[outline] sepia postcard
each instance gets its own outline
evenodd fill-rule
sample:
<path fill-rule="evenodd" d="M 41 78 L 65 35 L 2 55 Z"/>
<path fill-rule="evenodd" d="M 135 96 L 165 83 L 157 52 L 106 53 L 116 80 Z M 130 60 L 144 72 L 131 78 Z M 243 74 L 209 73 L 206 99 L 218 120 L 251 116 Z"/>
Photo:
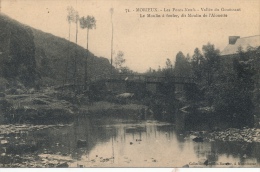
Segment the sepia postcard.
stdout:
<path fill-rule="evenodd" d="M 149 168 L 153 167 L 168 168 L 221 168 L 225 167 L 244 168 L 260 168 L 260 0 L 234 0 L 230 1 L 222 0 L 217 1 L 211 0 L 112 0 L 0 0 L 0 168 L 94 168 L 112 167 L 123 168 L 128 167 Z M 185 169 L 173 169 L 173 171 L 185 171 Z"/>

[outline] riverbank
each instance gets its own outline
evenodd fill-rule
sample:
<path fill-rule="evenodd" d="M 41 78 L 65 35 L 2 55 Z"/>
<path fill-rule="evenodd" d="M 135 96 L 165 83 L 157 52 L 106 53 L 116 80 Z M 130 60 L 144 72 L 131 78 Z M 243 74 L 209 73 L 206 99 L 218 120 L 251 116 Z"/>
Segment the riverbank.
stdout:
<path fill-rule="evenodd" d="M 244 128 L 242 129 L 230 128 L 228 129 L 223 131 L 213 132 L 209 134 L 209 136 L 211 139 L 223 141 L 233 141 L 246 142 L 250 143 L 255 142 L 260 142 L 260 129 L 252 128 Z"/>
<path fill-rule="evenodd" d="M 14 124 L 9 124 L 7 125 L 0 125 L 0 163 L 1 161 L 0 167 L 56 167 L 63 163 L 64 163 L 64 158 L 60 158 L 57 162 L 48 158 L 43 158 L 38 155 L 38 151 L 41 144 L 39 139 L 38 142 L 35 138 L 28 136 L 33 132 L 40 132 L 48 129 L 55 130 L 66 127 L 71 125 L 65 125 L 61 124 L 57 125 L 42 125 L 20 124 L 12 125 Z M 48 152 L 44 152 L 47 154 Z"/>
<path fill-rule="evenodd" d="M 189 167 L 244 167 L 243 163 L 247 164 L 247 167 L 256 167 L 260 164 L 255 159 L 259 157 L 258 153 L 250 150 L 258 150 L 259 143 L 255 143 L 226 141 L 219 141 L 207 138 L 205 136 L 211 134 L 204 131 L 180 132 L 176 130 L 174 124 L 170 124 L 158 122 L 152 123 L 148 121 L 142 121 L 142 123 L 126 123 L 126 121 L 119 121 L 114 117 L 117 123 L 110 124 L 110 121 L 102 122 L 94 116 L 87 118 L 83 118 L 77 123 L 70 125 L 48 125 L 44 126 L 22 125 L 9 125 L 1 126 L 2 129 L 9 128 L 5 131 L 4 138 L 1 138 L 0 155 L 0 167 L 31 167 L 35 168 L 72 167 L 117 167 L 121 166 L 126 167 L 132 166 L 137 167 L 155 167 L 164 166 L 169 167 L 173 166 L 180 167 L 187 162 Z M 193 139 L 197 135 L 203 135 L 204 141 L 197 144 Z M 239 132 L 252 134 L 260 131 L 246 128 Z M 88 144 L 82 147 L 78 147 L 77 142 L 78 139 L 85 140 Z M 91 128 L 86 127 L 84 120 L 89 120 Z M 239 131 L 233 131 L 233 129 L 228 129 L 231 133 Z M 236 161 L 242 164 L 233 165 Z M 123 151 L 123 156 L 117 152 Z M 175 154 L 181 154 L 176 158 Z M 250 161 L 244 162 L 245 158 Z M 30 129 L 26 133 L 26 128 Z M 141 156 L 137 153 L 141 151 Z M 224 158 L 229 155 L 229 159 Z M 114 149 L 115 154 L 111 153 Z M 101 151 L 104 149 L 108 151 Z M 224 131 L 219 133 L 223 134 Z M 190 157 L 188 160 L 187 155 Z M 91 118 L 96 120 L 90 120 Z"/>
<path fill-rule="evenodd" d="M 37 92 L 36 91 L 30 92 L 13 92 L 12 94 L 8 93 L 1 93 L 0 102 L 0 123 L 5 124 L 14 124 L 18 123 L 20 124 L 24 123 L 43 124 L 69 123 L 76 117 L 80 115 L 130 115 L 137 116 L 141 117 L 147 110 L 147 106 L 141 104 L 142 103 L 135 100 L 133 101 L 128 101 L 124 103 L 119 103 L 105 100 L 101 101 L 89 102 L 86 96 L 82 95 L 75 95 L 71 93 L 56 91 L 53 89 L 48 88 Z"/>
<path fill-rule="evenodd" d="M 184 133 L 185 139 L 191 139 L 195 142 L 212 142 L 216 141 L 227 142 L 235 142 L 254 143 L 260 143 L 260 129 L 252 128 L 246 128 L 246 127 L 242 129 L 230 128 L 220 131 L 209 132 L 211 131 L 186 131 L 186 133 Z"/>
<path fill-rule="evenodd" d="M 79 114 L 88 115 L 96 115 L 94 116 L 101 115 L 128 115 L 135 116 L 142 115 L 142 111 L 144 111 L 144 113 L 147 109 L 147 106 L 140 104 L 131 103 L 127 104 L 119 104 L 111 102 L 105 101 L 97 101 L 99 102 L 95 102 L 91 105 L 82 105 L 79 109 Z"/>
<path fill-rule="evenodd" d="M 1 123 L 9 123 L 13 124 L 18 123 L 31 123 L 38 124 L 59 123 L 68 123 L 75 115 L 76 117 L 77 107 L 69 102 L 64 100 L 60 100 L 56 98 L 46 94 L 42 93 L 34 93 L 30 94 L 11 94 L 13 95 L 8 94 L 1 98 Z"/>

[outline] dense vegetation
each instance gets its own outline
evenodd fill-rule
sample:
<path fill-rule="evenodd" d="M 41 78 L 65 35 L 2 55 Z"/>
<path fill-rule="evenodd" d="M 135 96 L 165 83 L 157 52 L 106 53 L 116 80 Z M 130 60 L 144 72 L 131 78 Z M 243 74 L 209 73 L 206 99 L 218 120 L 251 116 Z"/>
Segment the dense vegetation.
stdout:
<path fill-rule="evenodd" d="M 2 14 L 0 16 L 0 36 L 1 40 L 0 45 L 0 61 L 1 59 L 0 68 L 1 69 L 0 76 L 1 77 L 8 80 L 10 85 L 10 79 L 21 82 L 23 85 L 31 87 L 37 86 L 49 86 L 60 85 L 64 83 L 66 78 L 66 83 L 73 83 L 76 77 L 77 84 L 83 84 L 84 80 L 85 57 L 87 56 L 87 50 L 77 45 L 62 38 L 57 37 L 51 34 L 40 31 L 24 25 Z M 111 66 L 106 58 L 95 56 L 89 51 L 87 60 L 88 80 L 92 80 L 98 77 L 110 74 L 111 70 Z M 77 74 L 75 78 L 75 66 L 77 69 Z M 76 66 L 74 60 L 77 56 Z M 116 69 L 112 68 L 113 72 Z"/>
<path fill-rule="evenodd" d="M 181 52 L 177 53 L 174 68 L 169 58 L 167 59 L 165 67 L 154 70 L 150 69 L 147 73 L 148 75 L 194 77 L 196 85 L 191 86 L 191 85 L 184 86 L 186 103 L 190 104 L 196 108 L 207 107 L 206 109 L 215 116 L 211 118 L 211 122 L 222 121 L 226 121 L 230 127 L 254 126 L 254 112 L 259 106 L 259 86 L 258 82 L 259 78 L 259 71 L 260 47 L 256 48 L 248 47 L 247 50 L 238 49 L 237 54 L 227 57 L 221 57 L 219 49 L 215 49 L 213 44 L 208 43 L 202 47 L 202 53 L 197 47 L 194 51 L 194 53 L 191 58 L 188 53 L 187 57 Z M 178 93 L 178 88 L 176 90 Z"/>
<path fill-rule="evenodd" d="M 21 25 L 5 16 L 0 15 L 0 55 L 0 76 L 14 81 L 19 80 L 26 86 L 33 86 L 35 82 L 37 75 L 36 70 L 35 49 L 35 45 L 32 30 L 28 27 Z"/>
<path fill-rule="evenodd" d="M 33 29 L 35 41 L 36 49 L 36 56 L 37 66 L 40 73 L 41 73 L 43 84 L 55 85 L 63 83 L 63 78 L 64 80 L 67 73 L 68 83 L 73 83 L 74 79 L 74 69 L 75 71 L 74 57 L 77 56 L 77 70 L 78 72 L 76 77 L 79 84 L 83 84 L 84 76 L 84 62 L 87 55 L 87 51 L 83 48 L 79 46 L 64 39 Z M 97 57 L 90 53 L 89 52 L 87 67 L 89 76 L 88 79 L 90 80 L 100 76 L 109 75 L 111 70 L 111 67 L 109 63 L 108 59 L 101 57 Z M 67 70 L 65 67 L 67 62 L 68 64 Z M 68 46 L 70 47 L 68 50 Z"/>

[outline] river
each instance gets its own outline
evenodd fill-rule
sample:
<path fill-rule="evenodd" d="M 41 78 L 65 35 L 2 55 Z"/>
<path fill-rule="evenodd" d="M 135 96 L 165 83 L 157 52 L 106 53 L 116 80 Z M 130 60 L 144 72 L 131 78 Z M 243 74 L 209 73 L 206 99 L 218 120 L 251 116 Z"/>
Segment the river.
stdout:
<path fill-rule="evenodd" d="M 195 142 L 192 140 L 193 136 L 183 127 L 169 123 L 157 121 L 152 119 L 146 120 L 140 120 L 127 116 L 116 116 L 98 117 L 92 116 L 90 117 L 78 117 L 72 124 L 68 125 L 51 126 L 41 129 L 37 129 L 26 132 L 6 133 L 1 135 L 1 156 L 0 163 L 4 166 L 8 164 L 22 164 L 23 160 L 18 161 L 13 159 L 8 161 L 6 157 L 22 157 L 34 155 L 34 157 L 40 157 L 40 160 L 45 166 L 38 167 L 51 167 L 51 161 L 54 164 L 60 161 L 66 161 L 69 167 L 182 167 L 185 165 L 191 167 L 260 167 L 260 162 L 259 143 L 226 142 L 214 141 Z M 20 149 L 14 146 L 10 148 L 15 142 L 36 145 L 25 149 Z M 14 168 L 15 165 L 8 165 Z"/>

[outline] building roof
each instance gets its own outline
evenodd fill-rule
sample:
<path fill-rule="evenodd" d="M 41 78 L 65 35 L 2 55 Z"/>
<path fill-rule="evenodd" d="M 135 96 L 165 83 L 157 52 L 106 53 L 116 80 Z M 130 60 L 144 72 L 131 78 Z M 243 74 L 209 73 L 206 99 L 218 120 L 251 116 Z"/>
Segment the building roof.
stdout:
<path fill-rule="evenodd" d="M 260 45 L 260 35 L 255 35 L 257 36 L 252 36 L 248 37 L 238 38 L 235 44 L 228 44 L 221 53 L 221 56 L 236 54 L 238 53 L 238 48 L 240 47 L 243 49 L 241 50 L 246 50 L 248 46 L 250 46 L 254 48 L 259 47 Z"/>

